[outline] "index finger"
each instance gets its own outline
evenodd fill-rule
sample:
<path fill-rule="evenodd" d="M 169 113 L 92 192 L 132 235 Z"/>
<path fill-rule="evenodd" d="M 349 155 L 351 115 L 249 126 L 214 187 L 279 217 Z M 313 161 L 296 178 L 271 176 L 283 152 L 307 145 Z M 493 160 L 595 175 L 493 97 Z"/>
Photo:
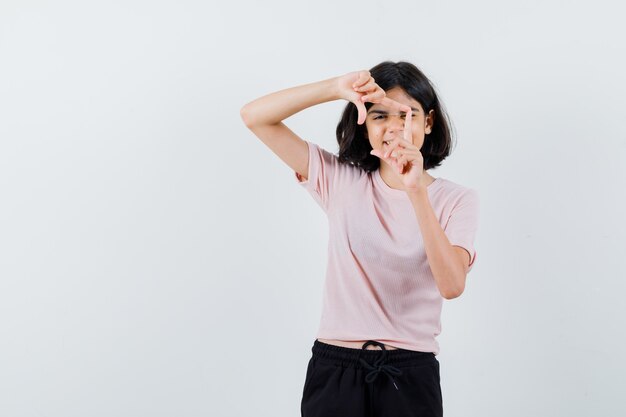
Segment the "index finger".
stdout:
<path fill-rule="evenodd" d="M 397 110 L 406 112 L 407 113 L 411 111 L 411 107 L 407 105 L 402 104 L 386 96 L 381 100 L 380 104 L 390 107 Z"/>
<path fill-rule="evenodd" d="M 358 71 L 356 79 L 353 84 L 353 87 L 361 86 L 363 83 L 369 79 L 370 75 L 368 71 L 365 71 L 361 70 L 363 71 Z"/>
<path fill-rule="evenodd" d="M 413 144 L 412 139 L 412 111 L 409 106 L 409 110 L 406 113 L 405 124 L 403 134 L 405 140 Z"/>

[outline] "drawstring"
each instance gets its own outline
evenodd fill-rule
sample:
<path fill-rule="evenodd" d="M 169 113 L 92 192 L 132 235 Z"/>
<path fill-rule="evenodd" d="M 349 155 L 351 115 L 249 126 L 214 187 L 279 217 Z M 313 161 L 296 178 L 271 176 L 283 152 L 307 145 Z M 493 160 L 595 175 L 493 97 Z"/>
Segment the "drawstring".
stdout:
<path fill-rule="evenodd" d="M 399 390 L 399 389 L 392 375 L 398 376 L 402 374 L 401 370 L 389 364 L 384 364 L 387 352 L 384 344 L 373 340 L 369 340 L 363 345 L 362 350 L 366 350 L 367 345 L 376 345 L 382 348 L 381 356 L 375 361 L 373 365 L 369 363 L 362 358 L 358 357 L 360 361 L 366 369 L 370 370 L 365 377 L 365 381 L 369 383 L 373 382 L 381 371 L 385 373 L 391 380 L 396 389 Z"/>

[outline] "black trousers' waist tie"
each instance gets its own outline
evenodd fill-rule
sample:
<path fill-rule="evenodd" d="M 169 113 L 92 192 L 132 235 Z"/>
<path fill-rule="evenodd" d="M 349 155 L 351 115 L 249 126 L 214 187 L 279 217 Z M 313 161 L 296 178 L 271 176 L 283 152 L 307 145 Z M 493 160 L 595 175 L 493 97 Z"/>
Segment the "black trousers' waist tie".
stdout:
<path fill-rule="evenodd" d="M 393 377 L 396 376 L 402 375 L 402 371 L 396 367 L 385 363 L 387 358 L 387 351 L 384 344 L 373 340 L 369 340 L 363 345 L 362 350 L 366 350 L 366 347 L 370 345 L 376 345 L 381 347 L 382 349 L 380 357 L 372 364 L 369 363 L 362 358 L 359 359 L 364 368 L 370 371 L 366 374 L 365 381 L 368 383 L 372 383 L 378 376 L 378 374 L 382 372 L 386 374 L 391 380 L 397 391 L 399 389 Z"/>

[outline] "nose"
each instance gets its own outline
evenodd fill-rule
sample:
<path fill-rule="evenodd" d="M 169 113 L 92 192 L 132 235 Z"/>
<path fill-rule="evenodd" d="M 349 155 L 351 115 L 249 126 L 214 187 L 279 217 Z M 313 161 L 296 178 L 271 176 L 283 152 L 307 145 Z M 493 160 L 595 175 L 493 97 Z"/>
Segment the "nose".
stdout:
<path fill-rule="evenodd" d="M 390 114 L 387 118 L 387 127 L 390 132 L 399 132 L 403 131 L 405 121 L 400 114 Z"/>

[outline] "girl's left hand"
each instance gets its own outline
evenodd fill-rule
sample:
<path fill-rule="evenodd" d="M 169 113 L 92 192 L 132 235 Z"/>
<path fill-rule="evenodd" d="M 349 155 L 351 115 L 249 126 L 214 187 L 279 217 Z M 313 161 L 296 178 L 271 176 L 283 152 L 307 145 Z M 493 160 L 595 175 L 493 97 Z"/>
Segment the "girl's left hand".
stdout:
<path fill-rule="evenodd" d="M 378 149 L 374 149 L 369 153 L 380 158 L 393 167 L 393 171 L 398 175 L 406 189 L 417 189 L 422 183 L 422 176 L 424 175 L 423 164 L 423 158 L 419 148 L 412 143 L 412 113 L 410 107 L 406 114 L 403 136 L 399 136 L 391 142 L 387 150 L 384 154 Z"/>

